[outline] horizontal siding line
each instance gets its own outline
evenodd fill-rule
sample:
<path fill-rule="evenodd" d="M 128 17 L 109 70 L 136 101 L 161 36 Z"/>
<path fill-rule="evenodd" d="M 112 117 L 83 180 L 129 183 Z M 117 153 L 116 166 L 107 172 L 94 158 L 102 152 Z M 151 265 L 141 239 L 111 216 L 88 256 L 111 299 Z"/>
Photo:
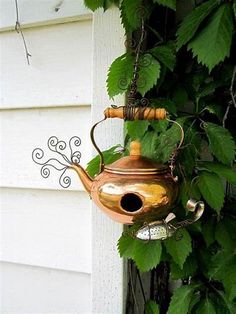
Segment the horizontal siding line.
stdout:
<path fill-rule="evenodd" d="M 92 22 L 92 14 L 84 14 L 80 15 L 63 18 L 59 18 L 48 20 L 32 23 L 21 24 L 21 28 L 22 30 L 32 28 L 47 26 L 51 26 L 60 24 L 64 24 L 82 21 L 91 20 Z M 15 31 L 15 25 L 13 25 L 9 26 L 0 28 L 0 34 L 2 33 Z"/>
<path fill-rule="evenodd" d="M 10 186 L 0 185 L 0 189 L 13 190 L 23 190 L 38 191 L 42 191 L 40 192 L 47 191 L 65 192 L 77 193 L 75 192 L 83 193 L 87 195 L 89 194 L 84 190 L 86 189 L 74 189 L 52 188 L 35 187 L 21 186 Z M 79 181 L 79 178 L 78 179 Z"/>
<path fill-rule="evenodd" d="M 68 109 L 73 108 L 73 109 L 77 107 L 78 108 L 84 108 L 91 107 L 91 104 L 82 104 L 76 103 L 78 104 L 68 104 L 70 105 L 62 104 L 61 105 L 55 104 L 44 105 L 26 106 L 15 106 L 1 107 L 1 104 L 0 107 L 0 112 L 2 111 L 19 110 L 30 110 L 47 109 Z"/>
<path fill-rule="evenodd" d="M 28 267 L 38 268 L 47 270 L 51 270 L 49 269 L 56 271 L 63 272 L 67 272 L 80 274 L 91 275 L 91 272 L 78 271 L 74 270 L 64 269 L 59 268 L 55 268 L 43 266 L 34 265 L 22 263 L 15 262 L 6 260 L 1 260 L 0 258 L 0 264 L 3 263 L 13 264 L 16 265 Z"/>

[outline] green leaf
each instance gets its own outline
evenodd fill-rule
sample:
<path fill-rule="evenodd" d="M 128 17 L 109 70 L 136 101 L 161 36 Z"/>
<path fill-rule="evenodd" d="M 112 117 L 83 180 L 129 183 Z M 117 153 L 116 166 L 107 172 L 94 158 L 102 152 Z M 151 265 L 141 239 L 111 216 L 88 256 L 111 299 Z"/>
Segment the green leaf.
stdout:
<path fill-rule="evenodd" d="M 182 107 L 187 104 L 188 99 L 188 95 L 186 91 L 186 89 L 181 86 L 177 86 L 174 91 L 173 98 L 173 100 L 176 106 L 178 107 Z"/>
<path fill-rule="evenodd" d="M 156 151 L 155 152 L 156 156 L 156 160 L 157 160 L 164 163 L 168 161 L 171 155 L 179 142 L 181 138 L 181 132 L 179 126 L 175 124 L 173 124 L 170 128 L 161 134 L 160 135 L 157 139 Z M 186 119 L 184 118 L 179 118 L 175 120 L 182 125 L 183 125 Z"/>
<path fill-rule="evenodd" d="M 224 292 L 218 290 L 217 293 L 214 294 L 212 298 L 212 302 L 213 302 L 215 306 L 216 314 L 235 314 L 235 309 L 234 305 L 230 302 L 227 299 Z M 234 309 L 232 308 L 234 307 Z"/>
<path fill-rule="evenodd" d="M 216 221 L 213 217 L 209 220 L 203 222 L 205 223 L 202 225 L 202 231 L 204 239 L 208 248 L 215 240 L 215 229 Z"/>
<path fill-rule="evenodd" d="M 189 307 L 191 299 L 195 290 L 196 286 L 190 285 L 185 285 L 180 287 L 175 290 L 171 300 L 167 314 L 187 314 L 188 312 Z"/>
<path fill-rule="evenodd" d="M 136 120 L 134 121 L 126 121 L 125 124 L 125 128 L 128 135 L 130 136 L 131 140 L 140 139 L 143 137 L 148 128 L 149 124 L 149 122 L 145 120 L 141 121 L 140 120 Z"/>
<path fill-rule="evenodd" d="M 176 0 L 153 0 L 154 3 L 158 3 L 159 4 L 167 7 L 173 10 L 176 10 Z"/>
<path fill-rule="evenodd" d="M 183 169 L 185 173 L 189 174 L 191 177 L 196 164 L 196 160 L 199 155 L 199 153 L 201 145 L 201 137 L 199 133 L 197 131 L 190 127 L 185 133 L 185 138 L 183 146 L 184 147 L 181 151 L 180 158 L 180 162 Z"/>
<path fill-rule="evenodd" d="M 196 314 L 216 314 L 215 307 L 214 308 L 214 303 L 208 298 L 205 299 L 200 301 L 199 305 L 196 311 Z"/>
<path fill-rule="evenodd" d="M 152 127 L 156 132 L 160 133 L 165 132 L 168 126 L 169 122 L 166 120 L 161 120 L 157 121 L 151 121 L 149 122 Z"/>
<path fill-rule="evenodd" d="M 198 164 L 197 164 L 200 169 L 205 169 L 213 172 L 217 174 L 218 176 L 223 177 L 229 182 L 233 184 L 236 184 L 236 171 L 232 169 L 232 168 L 219 163 L 209 162 L 198 162 Z"/>
<path fill-rule="evenodd" d="M 160 76 L 160 68 L 161 70 L 160 63 L 150 54 L 147 53 L 140 57 L 139 66 L 140 70 L 139 71 L 139 77 L 137 82 L 138 90 L 141 94 L 143 96 L 155 85 Z"/>
<path fill-rule="evenodd" d="M 84 2 L 85 6 L 93 11 L 95 11 L 95 10 L 104 6 L 104 0 L 84 0 Z"/>
<path fill-rule="evenodd" d="M 191 180 L 187 180 L 183 182 L 181 186 L 180 193 L 181 201 L 184 208 L 186 208 L 187 202 L 190 198 L 192 198 L 198 200 L 200 199 L 201 195 L 195 180 L 189 181 Z"/>
<path fill-rule="evenodd" d="M 136 239 L 134 246 L 133 252 L 133 256 L 132 257 L 136 264 L 138 268 L 141 272 L 146 272 L 150 270 L 158 265 L 160 261 L 162 249 L 161 242 L 159 241 L 151 241 L 147 242 L 140 240 Z"/>
<path fill-rule="evenodd" d="M 209 265 L 211 265 L 212 261 L 212 251 L 209 249 L 205 249 L 207 248 L 203 245 L 198 247 L 197 257 L 198 267 L 201 273 L 205 275 L 205 277 L 208 277 L 208 273 Z"/>
<path fill-rule="evenodd" d="M 232 201 L 234 202 L 227 203 L 225 207 L 224 208 L 224 212 L 225 214 L 221 222 L 224 226 L 224 227 L 230 235 L 231 239 L 233 239 L 234 243 L 236 242 L 235 222 L 235 215 L 236 201 Z M 231 215 L 232 213 L 232 217 Z"/>
<path fill-rule="evenodd" d="M 203 109 L 206 110 L 210 113 L 215 115 L 218 118 L 220 122 L 222 122 L 224 115 L 223 109 L 222 106 L 221 106 L 217 104 L 210 104 L 208 105 Z"/>
<path fill-rule="evenodd" d="M 119 2 L 121 1 L 117 0 L 104 0 L 104 6 L 103 4 L 104 11 L 105 11 L 111 7 L 113 5 L 117 5 L 115 6 L 119 7 Z"/>
<path fill-rule="evenodd" d="M 221 84 L 221 82 L 217 81 L 214 81 L 210 82 L 204 85 L 196 94 L 197 101 L 199 101 L 199 99 L 203 98 L 210 95 L 214 94 L 214 93 L 217 87 L 218 88 Z"/>
<path fill-rule="evenodd" d="M 136 231 L 139 228 L 135 225 L 133 225 L 133 226 L 123 233 L 121 237 L 119 239 L 117 244 L 120 257 L 127 258 L 132 258 L 133 256 L 133 252 L 136 239 L 137 238 L 132 237 L 132 232 Z"/>
<path fill-rule="evenodd" d="M 121 15 L 122 23 L 124 26 L 127 32 L 129 31 L 133 31 L 140 27 L 142 19 L 146 20 L 151 11 L 151 7 L 150 4 L 144 5 L 142 4 L 143 0 L 124 0 L 122 1 L 121 10 Z"/>
<path fill-rule="evenodd" d="M 181 155 L 181 165 L 185 173 L 189 175 L 192 175 L 193 171 L 195 167 L 196 161 L 196 156 L 197 152 L 196 152 L 195 148 L 192 143 L 188 145 L 190 146 L 186 146 L 184 150 Z"/>
<path fill-rule="evenodd" d="M 176 61 L 176 56 L 172 46 L 170 45 L 160 45 L 162 46 L 158 46 L 148 51 L 150 53 L 166 66 L 168 68 L 172 71 L 174 69 Z"/>
<path fill-rule="evenodd" d="M 200 298 L 200 294 L 196 292 L 197 293 L 194 293 L 191 299 L 188 311 L 188 313 L 196 313 L 192 310 L 195 310 L 195 307 L 198 302 L 199 302 Z"/>
<path fill-rule="evenodd" d="M 133 69 L 133 65 L 134 59 L 131 55 L 127 54 L 123 54 L 123 55 L 114 60 L 110 67 L 108 71 L 107 84 L 107 91 L 110 98 L 114 97 L 116 95 L 124 93 L 127 89 L 131 81 L 132 77 Z"/>
<path fill-rule="evenodd" d="M 190 236 L 186 229 L 182 229 L 179 231 L 182 236 L 181 240 L 177 241 L 176 241 L 175 237 L 173 237 L 169 239 L 164 242 L 166 247 L 167 252 L 171 255 L 175 263 L 182 269 L 188 255 L 191 253 L 192 249 L 191 237 Z"/>
<path fill-rule="evenodd" d="M 109 164 L 119 159 L 122 155 L 122 153 L 120 152 L 116 152 L 117 148 L 122 147 L 119 145 L 117 145 L 107 150 L 102 152 L 102 153 L 104 157 L 104 162 L 105 164 Z M 86 169 L 88 173 L 91 177 L 94 177 L 99 172 L 100 160 L 100 156 L 98 155 L 90 161 L 87 165 L 87 167 Z"/>
<path fill-rule="evenodd" d="M 221 162 L 227 165 L 231 164 L 234 159 L 235 155 L 235 144 L 231 135 L 229 131 L 226 129 L 218 125 L 208 122 L 203 124 L 205 130 L 209 141 L 211 151 L 214 156 Z"/>
<path fill-rule="evenodd" d="M 174 280 L 180 279 L 184 279 L 194 275 L 197 269 L 197 263 L 195 258 L 191 255 L 189 256 L 188 256 L 183 266 L 183 269 L 182 269 L 174 262 L 171 263 L 171 278 Z"/>
<path fill-rule="evenodd" d="M 198 186 L 200 191 L 202 195 L 206 201 L 212 208 L 216 210 L 218 214 L 223 206 L 224 200 L 224 187 L 221 178 L 215 174 L 204 171 L 202 171 L 199 176 L 198 181 Z"/>
<path fill-rule="evenodd" d="M 212 16 L 208 24 L 197 35 L 188 45 L 188 49 L 191 49 L 194 57 L 197 56 L 198 62 L 203 64 L 207 66 L 210 71 L 220 62 L 229 56 L 231 43 L 233 32 L 234 26 L 233 28 L 232 10 L 231 3 L 221 5 L 218 9 Z"/>
<path fill-rule="evenodd" d="M 111 98 L 116 95 L 124 93 L 128 88 L 131 82 L 133 75 L 134 57 L 127 53 L 121 56 L 114 60 L 109 69 L 108 73 L 107 84 L 107 88 L 108 94 Z M 139 77 L 137 83 L 137 90 L 144 96 L 146 92 L 150 90 L 156 83 L 160 75 L 160 65 L 158 61 L 150 54 L 145 54 L 140 57 L 139 66 Z"/>
<path fill-rule="evenodd" d="M 142 136 L 141 143 L 141 148 L 142 156 L 152 159 L 154 159 L 156 158 L 156 154 L 155 152 L 158 138 L 156 132 L 152 131 L 148 132 L 147 131 L 143 137 Z"/>
<path fill-rule="evenodd" d="M 230 226 L 228 226 L 228 224 L 226 220 L 222 220 L 217 224 L 215 232 L 215 237 L 217 241 L 225 251 L 233 251 L 235 248 L 235 243 L 229 232 L 230 228 Z"/>
<path fill-rule="evenodd" d="M 217 5 L 217 1 L 215 0 L 211 0 L 206 2 L 205 2 L 193 10 L 185 17 L 177 31 L 177 50 L 178 50 L 190 40 L 195 34 L 199 26 L 202 22 L 212 11 Z"/>
<path fill-rule="evenodd" d="M 203 84 L 205 84 L 205 83 L 209 77 L 209 76 L 208 72 L 206 68 L 202 68 L 201 71 L 194 73 L 194 75 L 192 75 L 190 74 L 189 78 L 190 84 L 194 92 L 199 92 L 200 89 Z"/>
<path fill-rule="evenodd" d="M 227 297 L 228 297 L 229 301 L 232 301 L 236 296 L 236 257 L 235 253 L 231 253 L 224 251 L 220 251 L 220 252 L 213 256 L 211 266 L 208 272 L 208 273 L 211 279 L 212 278 L 223 282 Z"/>
<path fill-rule="evenodd" d="M 131 236 L 132 232 L 136 230 L 141 226 L 137 225 L 134 225 L 121 236 L 118 242 L 118 249 L 120 256 L 126 258 L 130 258 L 134 260 L 138 268 L 141 272 L 145 272 L 155 267 L 159 264 L 161 256 L 162 250 L 161 241 L 152 241 L 146 242 L 135 238 Z"/>
<path fill-rule="evenodd" d="M 159 308 L 157 303 L 152 300 L 149 300 L 145 305 L 145 314 L 159 314 Z"/>

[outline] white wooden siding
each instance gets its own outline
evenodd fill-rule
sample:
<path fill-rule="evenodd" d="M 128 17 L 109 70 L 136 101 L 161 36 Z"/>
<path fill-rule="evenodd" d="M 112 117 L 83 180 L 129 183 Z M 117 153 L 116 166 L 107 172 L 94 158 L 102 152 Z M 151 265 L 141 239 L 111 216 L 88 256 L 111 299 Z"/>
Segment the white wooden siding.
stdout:
<path fill-rule="evenodd" d="M 0 291 L 1 289 L 0 302 L 1 306 L 0 310 L 1 314 L 76 314 L 80 313 L 85 314 L 91 314 L 90 307 L 91 309 L 90 282 L 90 275 L 76 272 L 56 270 L 54 269 L 29 266 L 3 262 L 0 266 L 1 275 Z"/>
<path fill-rule="evenodd" d="M 59 186 L 58 180 L 60 175 L 59 172 L 52 170 L 49 178 L 45 179 L 40 176 L 40 166 L 33 163 L 31 155 L 34 148 L 39 147 L 44 149 L 45 153 L 45 161 L 50 157 L 55 156 L 55 154 L 51 153 L 47 147 L 47 141 L 50 136 L 56 136 L 67 141 L 74 135 L 78 135 L 81 139 L 81 144 L 79 148 L 82 154 L 81 163 L 85 167 L 91 156 L 91 147 L 89 135 L 90 125 L 90 106 L 80 106 L 76 107 L 46 108 L 37 109 L 5 110 L 1 110 L 1 136 L 0 141 L 1 145 L 4 149 L 0 152 L 0 162 L 1 166 L 0 173 L 0 182 L 1 186 L 6 187 L 53 189 L 64 189 Z M 74 171 L 69 170 L 72 180 L 71 190 L 84 190 L 80 181 Z"/>
<path fill-rule="evenodd" d="M 31 107 L 76 105 L 80 104 L 84 105 L 91 104 L 91 80 L 92 36 L 91 21 L 77 22 L 45 27 L 35 28 L 24 30 L 24 35 L 27 42 L 28 49 L 32 56 L 30 59 L 30 66 L 27 65 L 24 48 L 21 36 L 14 31 L 1 33 L 0 49 L 1 55 L 1 70 L 0 79 L 1 93 L 0 104 L 1 108 L 18 108 Z"/>
<path fill-rule="evenodd" d="M 109 65 L 116 57 L 124 52 L 124 33 L 120 23 L 119 9 L 113 8 L 104 13 L 102 9 L 95 13 L 94 17 L 92 42 L 91 14 L 83 5 L 83 0 L 18 0 L 20 19 L 29 50 L 32 55 L 30 67 L 26 63 L 23 45 L 19 35 L 14 32 L 15 18 L 14 0 L 0 0 L 0 28 L 1 80 L 0 101 L 2 119 L 1 126 L 1 143 L 3 150 L 1 157 L 2 186 L 1 195 L 1 237 L 2 271 L 0 301 L 0 312 L 4 314 L 80 314 L 121 314 L 123 310 L 123 261 L 119 258 L 116 246 L 117 240 L 122 231 L 122 225 L 113 222 L 94 206 L 92 217 L 92 282 L 91 277 L 91 254 L 90 249 L 91 237 L 90 202 L 76 176 L 72 175 L 72 186 L 68 191 L 64 191 L 58 186 L 56 173 L 50 180 L 41 179 L 38 167 L 31 162 L 31 151 L 35 146 L 44 147 L 49 136 L 55 135 L 66 140 L 75 133 L 82 138 L 81 152 L 83 166 L 90 158 L 91 143 L 88 137 L 90 124 L 90 105 L 93 98 L 92 110 L 93 122 L 101 118 L 103 109 L 113 103 L 106 95 L 106 76 Z M 122 141 L 122 124 L 113 120 L 107 122 L 95 135 L 102 149 Z M 93 72 L 93 93 L 92 91 L 91 72 Z M 93 68 L 91 61 L 93 51 Z M 92 299 L 90 292 L 92 286 Z M 59 10 L 54 9 L 59 6 Z"/>
<path fill-rule="evenodd" d="M 87 19 L 91 19 L 91 11 L 85 8 L 83 1 L 79 0 L 18 0 L 18 3 L 20 22 L 23 28 L 31 28 L 37 26 L 63 23 L 65 22 L 83 20 Z M 16 19 L 16 15 L 15 0 L 0 0 L 0 31 L 14 30 Z"/>
<path fill-rule="evenodd" d="M 91 234 L 91 212 L 88 203 L 88 196 L 83 192 L 29 190 L 27 189 L 1 189 L 1 218 L 2 222 L 0 234 L 1 241 L 0 245 L 1 249 L 1 253 L 0 260 L 30 265 L 34 265 L 56 269 L 61 269 L 81 272 L 91 274 L 91 252 L 90 248 Z"/>
<path fill-rule="evenodd" d="M 81 162 L 84 166 L 91 157 L 91 147 L 89 136 L 92 90 L 92 15 L 83 6 L 83 0 L 45 1 L 18 0 L 20 18 L 28 48 L 32 56 L 28 67 L 21 36 L 14 31 L 15 17 L 14 0 L 0 0 L 0 61 L 1 71 L 0 86 L 1 130 L 1 158 L 0 162 L 1 180 L 0 220 L 1 228 L 1 275 L 0 312 L 4 314 L 45 314 L 49 313 L 62 314 L 91 314 L 91 202 L 75 175 L 72 171 L 72 188 L 65 191 L 58 185 L 58 175 L 55 171 L 49 180 L 41 178 L 38 166 L 31 161 L 32 150 L 36 147 L 46 148 L 46 141 L 52 134 L 67 141 L 72 135 L 79 135 L 82 140 L 81 148 L 82 158 Z M 56 13 L 55 8 L 59 3 L 60 7 Z"/>

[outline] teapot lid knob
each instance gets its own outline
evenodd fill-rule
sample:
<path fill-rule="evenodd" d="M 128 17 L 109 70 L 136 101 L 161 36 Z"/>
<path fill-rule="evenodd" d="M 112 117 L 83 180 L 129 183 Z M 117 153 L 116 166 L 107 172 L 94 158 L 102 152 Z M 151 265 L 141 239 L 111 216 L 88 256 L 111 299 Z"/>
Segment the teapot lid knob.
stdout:
<path fill-rule="evenodd" d="M 138 141 L 132 141 L 130 144 L 130 156 L 138 157 L 141 156 L 141 143 Z"/>

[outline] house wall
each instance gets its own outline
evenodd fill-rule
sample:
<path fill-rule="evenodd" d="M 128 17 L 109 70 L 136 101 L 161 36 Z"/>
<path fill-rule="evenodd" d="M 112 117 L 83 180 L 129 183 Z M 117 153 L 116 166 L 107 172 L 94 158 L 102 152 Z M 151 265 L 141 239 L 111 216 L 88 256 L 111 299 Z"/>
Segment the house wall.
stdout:
<path fill-rule="evenodd" d="M 74 135 L 80 136 L 82 141 L 80 148 L 82 154 L 81 163 L 84 167 L 93 155 L 89 134 L 91 125 L 102 118 L 104 108 L 114 103 L 123 105 L 123 98 L 109 99 L 106 92 L 106 75 L 111 62 L 124 51 L 124 31 L 120 23 L 119 10 L 115 8 L 110 9 L 104 13 L 102 9 L 93 14 L 84 7 L 83 0 L 18 0 L 19 17 L 29 52 L 32 56 L 28 66 L 21 36 L 14 29 L 16 17 L 15 2 L 10 0 L 0 0 L 0 103 L 1 125 L 0 185 L 1 193 L 0 223 L 1 227 L 0 260 L 1 275 L 0 310 L 1 314 L 46 314 L 50 313 L 61 314 L 113 314 L 123 313 L 125 279 L 123 275 L 123 262 L 119 257 L 116 247 L 117 241 L 122 231 L 122 226 L 110 220 L 90 201 L 75 173 L 70 173 L 72 181 L 71 187 L 65 190 L 58 185 L 59 174 L 54 171 L 48 179 L 40 177 L 40 169 L 31 159 L 32 150 L 37 147 L 46 148 L 47 139 L 52 135 L 67 141 Z M 96 133 L 96 139 L 102 150 L 118 143 L 122 143 L 122 121 L 105 121 Z"/>
<path fill-rule="evenodd" d="M 83 1 L 73 1 L 18 0 L 20 19 L 28 49 L 32 56 L 28 65 L 26 61 L 24 48 L 21 36 L 14 31 L 15 17 L 15 1 L 1 0 L 0 7 L 0 57 L 1 75 L 0 79 L 1 149 L 0 165 L 1 205 L 1 238 L 0 251 L 1 269 L 0 310 L 2 314 L 10 313 L 35 314 L 58 313 L 56 314 L 92 313 L 91 290 L 91 202 L 74 173 L 72 175 L 72 186 L 67 190 L 63 190 L 58 183 L 59 174 L 52 171 L 50 179 L 43 179 L 40 175 L 40 168 L 32 162 L 31 156 L 32 150 L 36 147 L 46 148 L 47 139 L 52 135 L 67 141 L 74 135 L 80 136 L 82 141 L 80 150 L 82 154 L 81 164 L 85 166 L 91 157 L 91 147 L 89 137 L 89 131 L 91 124 L 92 77 L 92 15 L 83 5 Z"/>

